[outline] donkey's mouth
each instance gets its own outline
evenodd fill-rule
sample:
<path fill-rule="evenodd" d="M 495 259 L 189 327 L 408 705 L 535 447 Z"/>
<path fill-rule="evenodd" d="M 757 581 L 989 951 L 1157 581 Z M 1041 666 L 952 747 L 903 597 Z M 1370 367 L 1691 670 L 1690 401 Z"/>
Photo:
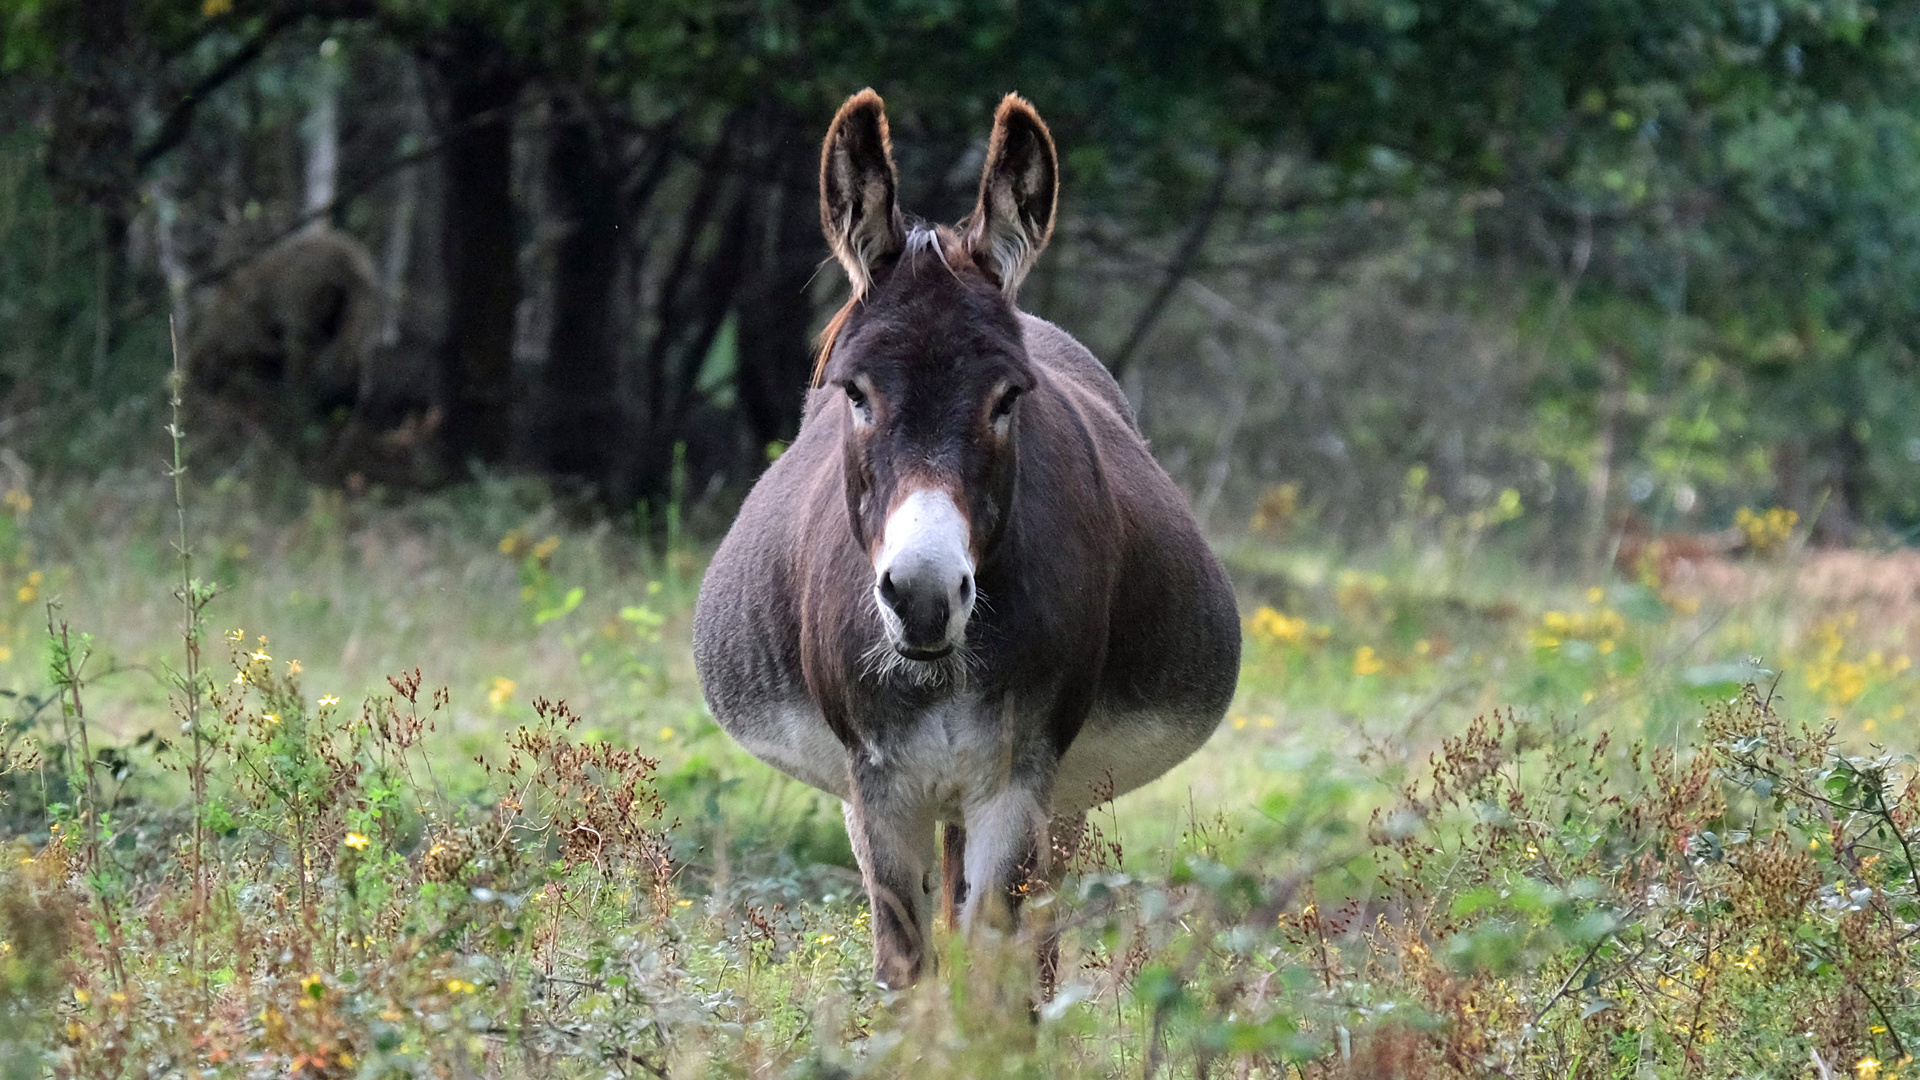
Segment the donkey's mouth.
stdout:
<path fill-rule="evenodd" d="M 953 653 L 955 646 L 949 645 L 928 649 L 917 648 L 901 644 L 895 646 L 896 651 L 903 657 L 909 660 L 923 662 L 931 662 L 944 659 Z"/>

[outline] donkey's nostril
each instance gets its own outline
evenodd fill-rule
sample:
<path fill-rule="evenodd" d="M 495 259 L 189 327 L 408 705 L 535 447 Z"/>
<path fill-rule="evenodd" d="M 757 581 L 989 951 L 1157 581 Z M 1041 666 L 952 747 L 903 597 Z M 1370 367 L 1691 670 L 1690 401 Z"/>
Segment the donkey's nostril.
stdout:
<path fill-rule="evenodd" d="M 890 572 L 883 572 L 878 587 L 881 598 L 891 606 L 896 606 L 898 602 L 898 594 Z"/>
<path fill-rule="evenodd" d="M 962 577 L 959 589 L 959 601 L 963 606 L 972 600 L 974 587 L 972 575 L 968 574 Z"/>

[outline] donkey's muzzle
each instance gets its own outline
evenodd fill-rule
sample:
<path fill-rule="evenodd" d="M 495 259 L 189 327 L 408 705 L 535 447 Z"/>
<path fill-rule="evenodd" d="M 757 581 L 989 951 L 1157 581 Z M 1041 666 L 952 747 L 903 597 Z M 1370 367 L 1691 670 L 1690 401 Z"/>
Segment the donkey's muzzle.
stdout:
<path fill-rule="evenodd" d="M 972 574 L 963 570 L 957 577 L 937 566 L 900 567 L 908 572 L 904 578 L 897 578 L 892 568 L 881 573 L 876 587 L 880 599 L 899 620 L 899 635 L 894 644 L 897 651 L 907 658 L 917 660 L 937 660 L 950 653 L 957 643 L 955 631 L 964 634 L 964 614 L 956 628 L 953 615 L 970 609 L 973 593 Z"/>
<path fill-rule="evenodd" d="M 962 644 L 975 599 L 974 566 L 969 552 L 967 523 L 949 495 L 934 488 L 911 493 L 890 515 L 881 552 L 875 562 L 875 594 L 891 644 L 900 655 L 913 660 L 938 660 Z"/>

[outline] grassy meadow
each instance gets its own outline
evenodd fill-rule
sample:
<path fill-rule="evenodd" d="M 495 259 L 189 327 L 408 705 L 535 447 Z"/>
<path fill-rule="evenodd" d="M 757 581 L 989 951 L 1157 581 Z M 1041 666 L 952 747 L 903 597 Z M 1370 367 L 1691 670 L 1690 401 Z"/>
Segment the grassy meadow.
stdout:
<path fill-rule="evenodd" d="M 1097 813 L 1058 893 L 1031 902 L 1065 934 L 1060 988 L 1035 1011 L 1030 960 L 1017 942 L 962 951 L 941 931 L 942 970 L 911 993 L 882 992 L 870 982 L 865 903 L 835 803 L 749 759 L 706 716 L 686 646 L 709 521 L 604 522 L 531 485 L 494 480 L 393 508 L 368 498 L 217 483 L 188 492 L 193 586 L 184 588 L 171 483 L 126 474 L 63 490 L 11 489 L 0 517 L 0 838 L 0 1072 L 19 1077 L 853 1077 L 1895 1077 L 1920 1045 L 1920 793 L 1914 787 L 1920 556 L 1810 550 L 1784 515 L 1742 514 L 1743 558 L 1545 572 L 1517 557 L 1518 502 L 1459 517 L 1417 508 L 1370 549 L 1318 542 L 1278 492 L 1254 521 L 1217 537 L 1240 592 L 1247 644 L 1239 696 L 1213 741 L 1169 776 Z"/>

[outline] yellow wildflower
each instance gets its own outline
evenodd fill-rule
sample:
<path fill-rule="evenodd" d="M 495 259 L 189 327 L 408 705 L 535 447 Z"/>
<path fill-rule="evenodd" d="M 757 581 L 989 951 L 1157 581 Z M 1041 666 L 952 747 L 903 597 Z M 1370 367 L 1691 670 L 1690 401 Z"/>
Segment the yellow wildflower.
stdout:
<path fill-rule="evenodd" d="M 366 836 L 357 832 L 348 832 L 343 841 L 345 846 L 356 851 L 363 850 L 369 846 L 371 840 Z"/>
<path fill-rule="evenodd" d="M 253 662 L 270 662 L 273 658 L 263 650 L 259 650 L 250 654 L 250 660 Z"/>
<path fill-rule="evenodd" d="M 1309 628 L 1305 619 L 1290 617 L 1270 606 L 1262 606 L 1249 618 L 1247 628 L 1250 635 L 1257 639 L 1286 644 L 1295 644 L 1305 639 Z"/>
<path fill-rule="evenodd" d="M 535 545 L 531 550 L 531 554 L 536 559 L 544 562 L 553 555 L 561 544 L 560 538 L 554 535 L 550 535 Z"/>
<path fill-rule="evenodd" d="M 497 676 L 492 681 L 488 694 L 489 701 L 496 709 L 504 706 L 513 696 L 517 689 L 517 684 L 512 680 L 503 676 Z"/>
<path fill-rule="evenodd" d="M 445 987 L 448 993 L 457 994 L 472 994 L 476 992 L 477 988 L 475 984 L 464 979 L 452 978 L 445 981 Z"/>
<path fill-rule="evenodd" d="M 330 707 L 338 705 L 340 699 L 335 695 L 329 694 L 318 699 L 318 704 L 322 707 Z"/>
<path fill-rule="evenodd" d="M 1377 655 L 1373 647 L 1369 646 L 1361 646 L 1356 650 L 1353 669 L 1356 676 L 1367 676 L 1376 674 L 1384 670 L 1385 664 Z"/>
<path fill-rule="evenodd" d="M 1780 547 L 1790 538 L 1799 518 L 1796 511 L 1780 507 L 1774 507 L 1762 512 L 1757 512 L 1747 507 L 1741 507 L 1735 512 L 1734 523 L 1744 534 L 1749 546 L 1756 551 L 1766 552 Z"/>
<path fill-rule="evenodd" d="M 663 742 L 674 738 L 676 733 L 674 728 L 668 726 L 660 729 L 659 737 Z"/>
<path fill-rule="evenodd" d="M 1879 1061 L 1869 1056 L 1860 1058 L 1853 1067 L 1859 1080 L 1873 1080 L 1879 1076 L 1881 1065 Z"/>
<path fill-rule="evenodd" d="M 1283 484 L 1270 485 L 1262 492 L 1249 523 L 1251 529 L 1257 533 L 1276 534 L 1282 532 L 1295 515 L 1299 506 L 1301 486 L 1297 481 Z"/>

